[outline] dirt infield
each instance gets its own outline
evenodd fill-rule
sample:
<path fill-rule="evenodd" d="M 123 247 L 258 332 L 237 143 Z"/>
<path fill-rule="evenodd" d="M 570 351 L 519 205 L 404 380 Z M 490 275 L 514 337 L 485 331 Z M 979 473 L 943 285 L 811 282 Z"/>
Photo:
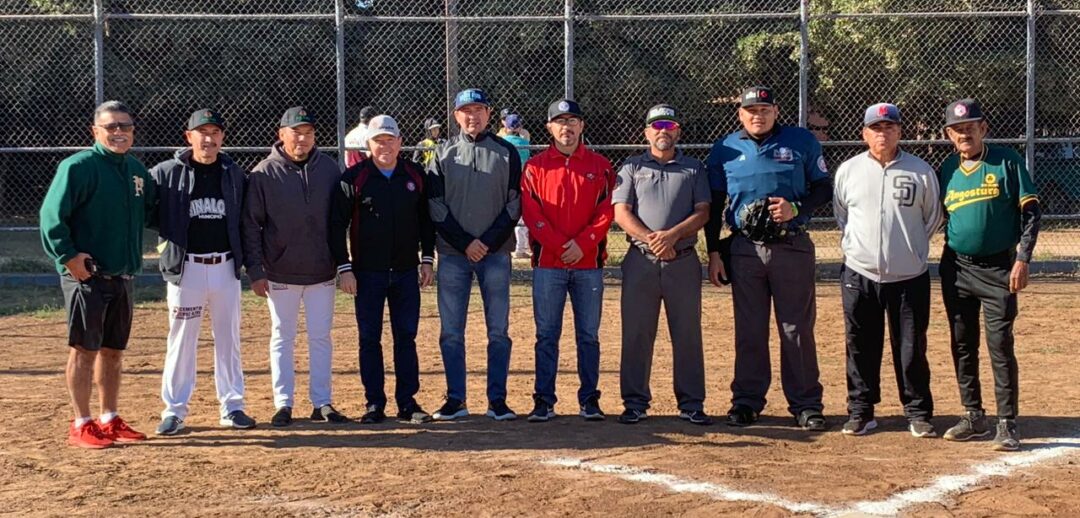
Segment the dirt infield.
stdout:
<path fill-rule="evenodd" d="M 774 385 L 761 426 L 737 430 L 725 426 L 697 427 L 676 420 L 666 322 L 662 318 L 652 381 L 655 402 L 649 421 L 634 426 L 618 425 L 619 287 L 611 284 L 606 291 L 600 386 L 607 422 L 587 424 L 577 417 L 572 323 L 565 325 L 558 390 L 560 417 L 547 424 L 497 423 L 477 415 L 463 422 L 411 425 L 391 421 L 377 426 L 315 424 L 300 419 L 289 429 L 269 429 L 272 408 L 267 349 L 270 322 L 263 302 L 245 294 L 243 330 L 248 412 L 261 423 L 257 430 L 243 432 L 218 429 L 209 332 L 205 328 L 188 434 L 102 451 L 80 451 L 64 445 L 70 412 L 63 381 L 65 358 L 63 314 L 43 312 L 0 318 L 0 502 L 0 514 L 39 515 L 171 514 L 197 516 L 260 516 L 575 515 L 786 516 L 792 514 L 842 514 L 865 501 L 899 501 L 901 513 L 925 516 L 1080 515 L 1080 434 L 1077 339 L 1080 328 L 1080 282 L 1037 281 L 1021 298 L 1021 316 L 1016 328 L 1021 369 L 1021 433 L 1026 443 L 1020 458 L 990 451 L 987 442 L 957 443 L 911 437 L 904 429 L 889 363 L 882 369 L 883 403 L 877 410 L 882 427 L 871 435 L 854 439 L 838 433 L 844 414 L 843 326 L 837 285 L 819 284 L 817 335 L 830 432 L 812 434 L 795 429 L 784 408 L 774 353 Z M 165 348 L 166 310 L 163 302 L 140 304 L 126 362 L 121 412 L 137 428 L 150 433 L 158 422 L 160 375 Z M 709 412 L 727 411 L 733 359 L 730 291 L 707 287 L 704 305 Z M 528 286 L 514 286 L 510 327 L 515 345 L 509 382 L 509 405 L 523 415 L 531 409 L 534 327 Z M 339 409 L 354 417 L 363 411 L 357 373 L 356 330 L 349 302 L 340 297 L 335 322 L 335 400 Z M 935 283 L 930 355 L 939 430 L 951 425 L 960 411 L 939 294 Z M 438 323 L 432 290 L 425 291 L 419 342 L 422 385 L 419 401 L 431 412 L 440 405 L 445 386 L 437 343 Z M 474 295 L 469 319 L 469 397 L 473 414 L 485 411 L 480 297 Z M 297 416 L 307 415 L 306 345 L 298 350 Z M 938 478 L 975 473 L 963 491 L 943 496 L 925 487 L 961 487 L 960 478 Z M 984 360 L 984 391 L 992 398 L 992 381 Z"/>

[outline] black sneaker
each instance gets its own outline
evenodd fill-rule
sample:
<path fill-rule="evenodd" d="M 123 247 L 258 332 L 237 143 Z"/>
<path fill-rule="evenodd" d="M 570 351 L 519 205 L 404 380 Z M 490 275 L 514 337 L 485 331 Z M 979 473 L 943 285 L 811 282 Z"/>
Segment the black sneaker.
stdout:
<path fill-rule="evenodd" d="M 933 438 L 937 436 L 936 431 L 931 423 L 925 419 L 913 419 L 909 421 L 909 431 L 913 437 L 920 438 Z"/>
<path fill-rule="evenodd" d="M 966 441 L 975 438 L 980 438 L 988 436 L 990 432 L 984 410 L 967 411 L 957 424 L 950 428 L 943 434 L 943 439 L 951 441 Z"/>
<path fill-rule="evenodd" d="M 872 416 L 866 416 L 852 415 L 841 429 L 841 433 L 845 435 L 860 436 L 864 435 L 877 428 L 878 424 Z"/>
<path fill-rule="evenodd" d="M 313 421 L 321 422 L 342 423 L 349 422 L 349 418 L 339 412 L 335 408 L 328 404 L 318 408 L 314 408 L 310 418 Z"/>
<path fill-rule="evenodd" d="M 645 410 L 637 410 L 627 408 L 618 418 L 618 422 L 624 424 L 635 424 L 648 418 L 647 414 Z"/>
<path fill-rule="evenodd" d="M 431 417 L 436 421 L 448 421 L 468 416 L 469 414 L 465 401 L 452 398 L 447 398 L 445 404 Z"/>
<path fill-rule="evenodd" d="M 414 424 L 420 424 L 428 422 L 433 418 L 418 405 L 414 404 L 412 406 L 402 409 L 397 413 L 397 417 L 399 420 L 408 422 Z"/>
<path fill-rule="evenodd" d="M 996 435 L 993 441 L 993 449 L 999 451 L 1016 451 L 1020 449 L 1020 443 L 1018 436 L 1014 419 L 999 418 L 996 429 Z"/>
<path fill-rule="evenodd" d="M 705 426 L 713 424 L 712 418 L 707 415 L 703 410 L 693 410 L 695 411 L 681 410 L 679 416 L 679 418 L 687 421 L 692 424 Z"/>
<path fill-rule="evenodd" d="M 746 427 L 755 423 L 758 419 L 758 413 L 749 407 L 745 405 L 736 404 L 728 411 L 727 415 L 726 424 L 730 426 L 741 427 Z"/>
<path fill-rule="evenodd" d="M 547 403 L 542 398 L 538 397 L 534 397 L 535 403 L 534 408 L 527 418 L 527 422 L 546 422 L 555 417 L 557 415 L 554 411 L 553 406 Z"/>
<path fill-rule="evenodd" d="M 580 415 L 587 421 L 601 421 L 605 420 L 606 416 L 600 407 L 598 400 L 599 398 L 594 396 L 586 400 L 585 402 L 581 407 Z"/>
<path fill-rule="evenodd" d="M 812 409 L 807 409 L 800 412 L 796 419 L 797 425 L 803 429 L 809 431 L 823 431 L 827 429 L 827 422 L 821 411 Z"/>
<path fill-rule="evenodd" d="M 237 429 L 252 429 L 256 427 L 256 423 L 255 420 L 248 416 L 241 410 L 236 410 L 219 419 L 219 424 L 222 426 Z"/>
<path fill-rule="evenodd" d="M 517 415 L 506 405 L 505 400 L 499 399 L 490 402 L 486 416 L 498 421 L 508 421 L 517 419 Z"/>
<path fill-rule="evenodd" d="M 271 420 L 271 425 L 275 427 L 282 427 L 289 426 L 292 422 L 292 407 L 282 407 L 276 411 Z"/>
<path fill-rule="evenodd" d="M 387 418 L 383 407 L 371 404 L 366 407 L 366 413 L 361 417 L 360 422 L 362 424 L 376 424 L 381 423 Z"/>
<path fill-rule="evenodd" d="M 168 416 L 161 421 L 155 432 L 158 435 L 163 435 L 167 436 L 176 435 L 185 428 L 183 420 L 176 416 Z"/>

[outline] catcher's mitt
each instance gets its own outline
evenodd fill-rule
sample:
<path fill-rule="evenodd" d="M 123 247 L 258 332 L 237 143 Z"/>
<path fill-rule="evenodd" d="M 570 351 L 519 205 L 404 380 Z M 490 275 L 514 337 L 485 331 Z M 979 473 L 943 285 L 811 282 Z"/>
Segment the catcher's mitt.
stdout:
<path fill-rule="evenodd" d="M 740 231 L 749 240 L 760 243 L 775 242 L 780 240 L 788 234 L 787 225 L 774 222 L 768 209 L 769 203 L 767 199 L 760 199 L 751 203 L 744 205 L 740 211 L 738 220 L 741 222 Z"/>

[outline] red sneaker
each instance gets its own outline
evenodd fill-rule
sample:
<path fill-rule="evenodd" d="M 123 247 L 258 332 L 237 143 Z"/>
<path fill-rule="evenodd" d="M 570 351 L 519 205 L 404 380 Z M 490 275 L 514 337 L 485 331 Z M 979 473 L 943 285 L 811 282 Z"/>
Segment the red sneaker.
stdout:
<path fill-rule="evenodd" d="M 105 424 L 100 424 L 101 431 L 104 437 L 116 442 L 135 442 L 144 440 L 148 437 L 146 435 L 133 429 L 120 417 L 116 416 L 112 420 Z"/>
<path fill-rule="evenodd" d="M 76 428 L 73 421 L 70 427 L 68 441 L 70 445 L 83 448 L 96 449 L 106 448 L 112 446 L 114 441 L 106 437 L 102 432 L 96 421 L 92 420 L 77 428 Z"/>

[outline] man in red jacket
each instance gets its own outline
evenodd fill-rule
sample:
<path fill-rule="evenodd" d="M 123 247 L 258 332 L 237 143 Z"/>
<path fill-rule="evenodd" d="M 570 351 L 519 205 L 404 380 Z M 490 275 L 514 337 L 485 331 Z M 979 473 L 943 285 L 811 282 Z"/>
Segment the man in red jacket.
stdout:
<path fill-rule="evenodd" d="M 523 172 L 521 193 L 523 217 L 529 232 L 532 251 L 534 316 L 537 330 L 536 357 L 535 407 L 528 417 L 529 422 L 544 422 L 555 416 L 554 407 L 557 400 L 555 389 L 560 339 L 566 298 L 569 292 L 574 315 L 578 363 L 580 415 L 587 420 L 603 420 L 605 416 L 599 405 L 600 393 L 597 389 L 600 350 L 598 336 L 604 288 L 602 270 L 606 256 L 606 236 L 614 217 L 611 196 L 614 185 L 613 167 L 606 158 L 588 149 L 580 140 L 585 127 L 582 111 L 576 102 L 562 98 L 549 105 L 547 128 L 552 138 L 552 146 L 528 161 Z"/>

